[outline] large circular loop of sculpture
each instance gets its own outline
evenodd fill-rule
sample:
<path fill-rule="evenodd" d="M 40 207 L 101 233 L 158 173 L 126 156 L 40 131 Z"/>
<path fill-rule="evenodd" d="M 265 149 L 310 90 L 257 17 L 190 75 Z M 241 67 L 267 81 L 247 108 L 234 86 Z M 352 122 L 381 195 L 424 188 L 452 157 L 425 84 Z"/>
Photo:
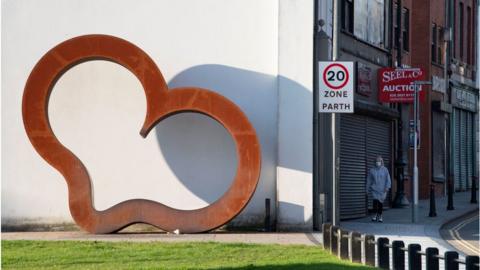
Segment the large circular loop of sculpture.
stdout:
<path fill-rule="evenodd" d="M 34 67 L 27 81 L 24 92 L 22 108 L 24 125 L 28 136 L 35 149 L 46 161 L 63 175 L 68 185 L 69 208 L 73 218 L 80 227 L 91 233 L 112 233 L 134 223 L 147 223 L 167 231 L 178 230 L 183 233 L 191 233 L 208 231 L 220 227 L 238 215 L 251 198 L 256 188 L 260 174 L 261 162 L 260 145 L 254 128 L 240 108 L 226 98 L 214 92 L 204 89 L 192 87 L 169 89 L 160 71 L 150 57 L 139 48 L 127 41 L 116 37 L 104 35 L 84 35 L 65 41 L 47 52 Z M 234 139 L 238 157 L 237 171 L 232 185 L 218 200 L 206 207 L 193 210 L 178 210 L 154 201 L 141 199 L 124 201 L 103 211 L 98 211 L 93 207 L 91 181 L 86 167 L 72 152 L 60 143 L 51 129 L 48 116 L 48 108 L 49 96 L 58 78 L 73 66 L 83 62 L 97 59 L 113 61 L 123 66 L 132 72 L 140 81 L 145 92 L 147 103 L 147 114 L 140 133 L 144 138 L 158 122 L 171 115 L 183 112 L 197 112 L 211 117 L 223 125 Z"/>

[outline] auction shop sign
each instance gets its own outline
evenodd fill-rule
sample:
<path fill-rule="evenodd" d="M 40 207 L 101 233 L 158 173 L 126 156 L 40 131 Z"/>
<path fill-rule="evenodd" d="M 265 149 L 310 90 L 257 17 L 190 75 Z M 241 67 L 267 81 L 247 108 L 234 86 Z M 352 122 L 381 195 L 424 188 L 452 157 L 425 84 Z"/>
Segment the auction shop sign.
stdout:
<path fill-rule="evenodd" d="M 353 62 L 319 62 L 319 112 L 328 113 L 353 113 L 354 108 L 353 104 L 354 96 L 354 67 Z"/>
<path fill-rule="evenodd" d="M 397 103 L 413 103 L 415 86 L 413 82 L 425 80 L 425 73 L 423 69 L 419 68 L 382 68 L 378 70 L 379 100 L 380 102 Z M 422 85 L 417 85 L 419 93 L 419 101 L 422 102 L 425 96 L 425 91 L 423 91 Z"/>

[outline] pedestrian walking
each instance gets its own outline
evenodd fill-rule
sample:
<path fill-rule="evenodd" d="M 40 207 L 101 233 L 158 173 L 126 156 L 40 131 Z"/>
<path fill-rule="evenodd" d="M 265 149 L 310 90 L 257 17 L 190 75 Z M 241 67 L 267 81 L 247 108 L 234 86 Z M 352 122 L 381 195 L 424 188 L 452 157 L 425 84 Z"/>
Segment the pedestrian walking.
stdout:
<path fill-rule="evenodd" d="M 384 165 L 383 159 L 381 156 L 377 156 L 375 166 L 369 170 L 367 178 L 367 183 L 366 188 L 367 194 L 371 193 L 373 200 L 373 204 L 375 215 L 372 219 L 372 221 L 384 222 L 383 221 L 382 213 L 383 209 L 383 203 L 387 195 L 388 191 L 391 187 L 391 180 L 388 169 Z"/>

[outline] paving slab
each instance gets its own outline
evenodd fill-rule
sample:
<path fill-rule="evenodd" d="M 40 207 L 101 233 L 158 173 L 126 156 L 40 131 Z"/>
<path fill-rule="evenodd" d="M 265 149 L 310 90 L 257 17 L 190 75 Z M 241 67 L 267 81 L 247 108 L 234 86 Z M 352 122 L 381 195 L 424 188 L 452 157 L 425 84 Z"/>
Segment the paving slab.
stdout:
<path fill-rule="evenodd" d="M 196 242 L 201 241 L 208 242 L 210 241 L 227 243 L 245 243 L 268 244 L 277 244 L 286 245 L 293 244 L 314 246 L 315 245 L 322 245 L 322 233 L 217 233 L 195 234 L 185 234 L 155 233 L 128 233 L 106 234 L 94 235 L 79 231 L 71 231 L 69 232 L 4 232 L 1 234 L 2 240 L 35 240 L 58 241 L 65 240 L 70 241 L 74 240 L 79 241 L 109 241 L 116 242 L 121 241 L 144 242 L 158 241 L 169 242 Z"/>

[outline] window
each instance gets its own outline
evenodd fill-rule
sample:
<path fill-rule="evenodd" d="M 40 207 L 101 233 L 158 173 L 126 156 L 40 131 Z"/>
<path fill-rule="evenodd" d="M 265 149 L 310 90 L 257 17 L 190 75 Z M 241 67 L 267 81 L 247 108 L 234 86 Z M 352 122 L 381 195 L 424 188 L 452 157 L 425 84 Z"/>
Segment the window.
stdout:
<path fill-rule="evenodd" d="M 394 4 L 393 13 L 393 26 L 394 44 L 394 48 L 396 49 L 398 48 L 399 30 L 397 20 L 397 11 L 398 7 L 397 3 Z"/>
<path fill-rule="evenodd" d="M 402 36 L 403 50 L 405 51 L 409 51 L 409 10 L 405 8 L 403 8 L 402 11 L 402 17 L 403 15 L 402 22 Z"/>
<path fill-rule="evenodd" d="M 442 50 L 443 38 L 443 33 L 444 31 L 442 27 L 438 26 L 434 23 L 433 22 L 431 30 L 432 31 L 431 44 L 431 58 L 433 63 L 442 64 L 443 62 L 443 54 Z"/>
<path fill-rule="evenodd" d="M 468 64 L 472 64 L 472 41 L 472 11 L 470 7 L 467 7 L 467 62 Z"/>
<path fill-rule="evenodd" d="M 343 0 L 342 3 L 341 10 L 342 14 L 341 15 L 343 19 L 342 20 L 342 29 L 347 32 L 353 34 L 353 21 L 354 17 L 353 12 L 353 0 Z"/>
<path fill-rule="evenodd" d="M 460 3 L 459 6 L 459 43 L 460 55 L 460 59 L 462 59 L 463 61 L 464 53 L 464 23 L 463 3 Z"/>
<path fill-rule="evenodd" d="M 444 41 L 443 39 L 444 35 L 444 30 L 442 27 L 438 27 L 437 32 L 438 36 L 437 45 L 437 63 L 442 64 L 444 63 L 443 60 L 442 45 Z"/>
<path fill-rule="evenodd" d="M 433 110 L 432 113 L 432 156 L 436 157 L 432 161 L 432 173 L 433 181 L 438 182 L 443 182 L 447 179 L 446 175 L 446 159 L 447 153 L 446 142 L 446 138 L 447 122 L 444 113 Z"/>
<path fill-rule="evenodd" d="M 471 51 L 471 64 L 474 65 L 476 64 L 476 53 L 477 51 L 475 34 L 476 32 L 476 22 L 475 18 L 476 17 L 472 17 L 472 22 L 471 29 L 472 27 L 471 34 L 472 32 Z M 475 9 L 475 6 L 472 7 L 472 12 L 473 16 L 475 16 L 475 14 L 477 14 L 478 10 Z M 472 73 L 472 76 L 475 76 L 475 73 Z"/>
<path fill-rule="evenodd" d="M 437 60 L 437 27 L 435 23 L 433 25 L 432 23 L 431 34 L 432 32 L 431 41 L 431 56 L 432 62 L 436 62 Z"/>
<path fill-rule="evenodd" d="M 457 23 L 457 12 L 456 14 L 457 8 L 456 9 L 457 3 L 457 2 L 458 1 L 454 0 L 453 9 L 453 30 L 452 28 L 453 34 L 453 39 L 452 46 L 453 54 L 453 58 L 456 58 L 457 56 L 457 50 L 456 52 L 457 44 L 456 46 L 457 40 L 457 27 L 456 29 Z"/>
<path fill-rule="evenodd" d="M 354 35 L 358 38 L 373 45 L 380 47 L 386 47 L 385 40 L 385 0 L 343 0 L 341 5 L 342 15 L 342 29 Z"/>

